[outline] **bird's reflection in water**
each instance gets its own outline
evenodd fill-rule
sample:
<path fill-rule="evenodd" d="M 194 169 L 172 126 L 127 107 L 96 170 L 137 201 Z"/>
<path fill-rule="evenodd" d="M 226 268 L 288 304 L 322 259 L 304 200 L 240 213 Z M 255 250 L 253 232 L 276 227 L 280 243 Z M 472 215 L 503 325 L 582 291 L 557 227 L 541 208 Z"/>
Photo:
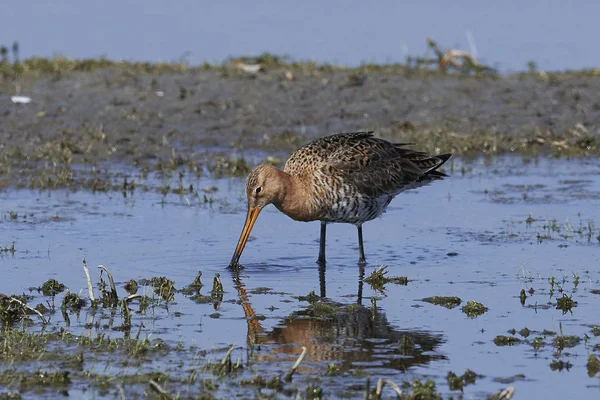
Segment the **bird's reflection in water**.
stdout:
<path fill-rule="evenodd" d="M 320 294 L 305 308 L 291 314 L 270 331 L 264 329 L 251 304 L 244 284 L 238 271 L 232 271 L 233 282 L 247 319 L 248 327 L 247 342 L 249 346 L 262 345 L 263 351 L 254 355 L 258 361 L 281 361 L 281 356 L 289 354 L 290 359 L 297 357 L 299 351 L 297 346 L 306 346 L 310 362 L 335 362 L 340 370 L 375 367 L 404 371 L 413 366 L 426 364 L 432 361 L 447 358 L 435 350 L 444 342 L 443 335 L 421 330 L 405 330 L 391 325 L 387 319 L 384 311 L 374 304 L 363 305 L 362 295 L 364 268 L 360 268 L 359 273 L 357 302 L 350 304 L 333 303 L 326 299 L 325 267 L 319 267 Z"/>

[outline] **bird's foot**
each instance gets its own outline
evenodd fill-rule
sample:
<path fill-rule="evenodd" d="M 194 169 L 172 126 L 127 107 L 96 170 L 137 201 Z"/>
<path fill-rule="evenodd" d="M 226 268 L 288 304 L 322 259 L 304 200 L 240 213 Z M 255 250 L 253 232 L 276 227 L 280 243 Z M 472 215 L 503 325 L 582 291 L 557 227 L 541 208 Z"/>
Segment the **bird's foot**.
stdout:
<path fill-rule="evenodd" d="M 228 266 L 229 269 L 235 271 L 239 271 L 245 268 L 244 267 L 244 266 L 238 263 L 230 263 Z"/>

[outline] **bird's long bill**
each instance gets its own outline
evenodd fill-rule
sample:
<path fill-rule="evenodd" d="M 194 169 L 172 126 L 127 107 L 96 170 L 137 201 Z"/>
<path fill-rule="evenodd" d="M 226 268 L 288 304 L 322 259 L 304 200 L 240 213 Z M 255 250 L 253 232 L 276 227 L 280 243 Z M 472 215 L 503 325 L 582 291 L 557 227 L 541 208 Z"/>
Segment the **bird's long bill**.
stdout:
<path fill-rule="evenodd" d="M 249 237 L 250 233 L 257 218 L 260 213 L 261 209 L 259 208 L 249 208 L 244 226 L 230 264 L 231 267 L 237 267 L 239 259 L 243 251 Z"/>

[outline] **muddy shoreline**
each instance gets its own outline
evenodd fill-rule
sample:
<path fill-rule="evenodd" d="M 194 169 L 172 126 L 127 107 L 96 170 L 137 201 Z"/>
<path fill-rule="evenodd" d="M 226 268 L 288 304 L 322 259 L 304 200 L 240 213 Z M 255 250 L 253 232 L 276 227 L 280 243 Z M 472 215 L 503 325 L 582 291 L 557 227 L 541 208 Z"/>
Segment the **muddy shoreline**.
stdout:
<path fill-rule="evenodd" d="M 534 72 L 508 76 L 464 76 L 396 66 L 369 66 L 347 69 L 310 65 L 274 65 L 256 73 L 248 73 L 231 66 L 188 68 L 181 66 L 147 66 L 107 63 L 81 70 L 58 67 L 1 74 L 0 87 L 0 187 L 14 187 L 107 190 L 122 188 L 125 177 L 157 172 L 244 176 L 251 166 L 267 158 L 274 163 L 281 163 L 293 149 L 317 137 L 342 131 L 373 130 L 381 137 L 401 141 L 410 141 L 431 152 L 450 152 L 467 158 L 514 152 L 526 155 L 562 155 L 595 156 L 599 154 L 597 142 L 600 119 L 600 77 L 593 71 L 553 74 Z M 32 98 L 29 104 L 14 104 L 10 97 L 16 94 Z"/>

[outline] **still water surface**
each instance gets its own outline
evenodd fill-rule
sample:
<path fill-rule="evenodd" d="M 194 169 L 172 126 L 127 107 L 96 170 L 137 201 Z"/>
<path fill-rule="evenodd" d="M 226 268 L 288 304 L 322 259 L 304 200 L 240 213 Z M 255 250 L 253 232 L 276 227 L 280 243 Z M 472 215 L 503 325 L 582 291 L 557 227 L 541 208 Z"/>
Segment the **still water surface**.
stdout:
<path fill-rule="evenodd" d="M 208 349 L 263 343 L 258 362 L 294 361 L 302 344 L 310 349 L 302 374 L 316 374 L 333 361 L 344 371 L 361 370 L 399 382 L 425 376 L 432 377 L 442 392 L 449 393 L 445 375 L 451 370 L 460 375 L 467 368 L 485 376 L 464 390 L 468 398 L 477 398 L 511 384 L 516 387 L 520 398 L 590 398 L 600 393 L 599 377 L 588 377 L 586 362 L 598 341 L 591 333 L 592 326 L 600 323 L 597 312 L 600 296 L 590 291 L 600 288 L 599 262 L 600 258 L 600 162 L 596 159 L 568 160 L 535 159 L 525 163 L 519 158 L 510 157 L 465 164 L 455 159 L 450 178 L 396 197 L 383 217 L 364 225 L 367 266 L 363 272 L 357 266 L 356 230 L 353 226 L 333 225 L 328 229 L 327 266 L 323 272 L 316 264 L 319 223 L 296 223 L 269 206 L 260 216 L 241 261 L 246 266 L 238 277 L 226 269 L 245 217 L 242 179 L 193 181 L 196 187 L 218 186 L 212 207 L 190 197 L 137 192 L 127 197 L 114 193 L 7 191 L 0 193 L 0 245 L 15 243 L 16 253 L 0 257 L 0 293 L 20 293 L 52 277 L 87 297 L 87 288 L 81 260 L 85 257 L 96 280 L 95 265 L 102 264 L 109 268 L 121 289 L 125 280 L 166 276 L 180 289 L 191 282 L 200 270 L 208 293 L 215 274 L 220 274 L 226 291 L 218 309 L 212 304 L 199 304 L 180 294 L 168 308 L 144 319 L 143 334 Z M 367 312 L 329 321 L 307 315 L 307 302 L 297 298 L 312 291 L 342 305 L 361 303 Z M 468 318 L 458 307 L 451 310 L 420 301 L 428 296 L 454 296 L 483 303 L 490 311 L 476 318 Z M 561 331 L 566 335 L 589 336 L 589 340 L 561 352 L 552 346 L 553 336 L 544 337 L 546 345 L 535 351 L 530 342 L 544 330 Z M 386 264 L 389 276 L 407 276 L 410 281 L 406 287 L 389 283 L 381 293 L 359 279 Z M 494 345 L 494 337 L 527 327 L 532 332 L 524 344 L 502 347 Z M 554 276 L 564 294 L 578 301 L 570 314 L 556 309 L 556 298 L 562 295 L 556 288 L 552 293 L 549 278 Z M 249 323 L 238 300 L 245 294 L 255 314 L 265 317 Z M 332 379 L 323 384 L 326 390 L 344 389 L 349 381 Z M 76 333 L 85 332 L 83 315 L 68 328 Z M 554 359 L 571 363 L 569 369 L 553 370 L 550 364 Z M 520 290 L 535 289 L 523 306 L 519 299 Z M 409 353 L 401 344 L 411 342 Z M 54 324 L 63 324 L 56 314 Z M 11 220 L 10 211 L 19 216 Z"/>

